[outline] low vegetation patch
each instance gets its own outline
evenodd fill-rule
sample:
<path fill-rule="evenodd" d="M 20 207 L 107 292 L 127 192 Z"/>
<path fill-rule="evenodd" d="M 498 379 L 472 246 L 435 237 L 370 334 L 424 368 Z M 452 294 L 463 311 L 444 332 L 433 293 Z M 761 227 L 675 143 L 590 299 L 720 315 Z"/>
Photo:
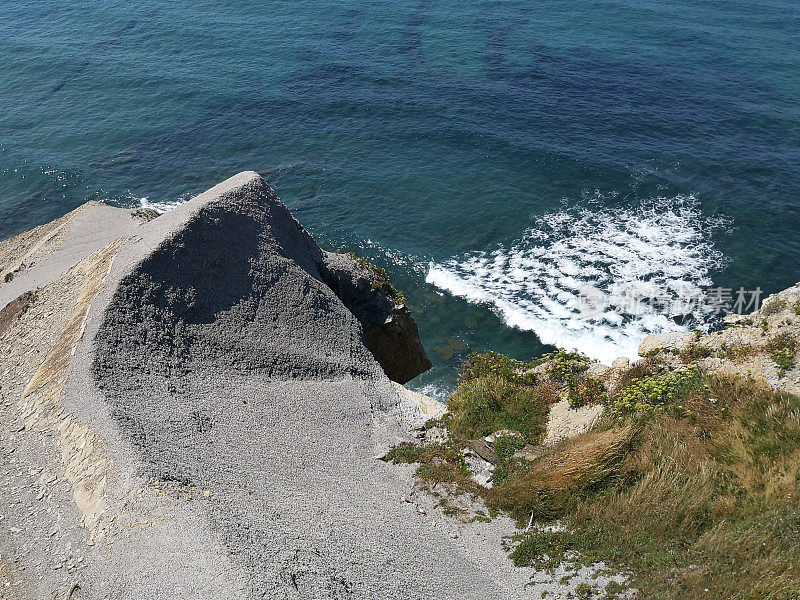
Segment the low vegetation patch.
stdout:
<path fill-rule="evenodd" d="M 613 405 L 614 411 L 621 415 L 636 413 L 649 413 L 666 410 L 677 411 L 684 410 L 679 400 L 697 389 L 702 383 L 700 371 L 693 366 L 685 370 L 673 371 L 636 380 L 623 390 L 614 398 Z"/>
<path fill-rule="evenodd" d="M 504 484 L 518 477 L 526 472 L 530 463 L 527 459 L 515 457 L 515 452 L 525 446 L 525 441 L 517 436 L 512 435 L 500 436 L 496 441 L 494 447 L 497 462 L 492 480 L 495 486 Z"/>
<path fill-rule="evenodd" d="M 404 294 L 395 287 L 391 282 L 385 269 L 374 264 L 365 258 L 360 257 L 351 251 L 343 252 L 337 249 L 337 252 L 346 254 L 358 265 L 373 272 L 377 278 L 371 285 L 372 291 L 379 292 L 388 293 L 393 299 L 396 304 L 406 304 L 407 300 Z"/>
<path fill-rule="evenodd" d="M 780 378 L 795 365 L 795 355 L 797 348 L 796 340 L 789 333 L 782 333 L 770 339 L 766 346 L 767 351 L 769 356 L 776 365 L 777 372 Z"/>
<path fill-rule="evenodd" d="M 480 487 L 471 477 L 462 452 L 453 443 L 420 445 L 409 443 L 401 443 L 386 454 L 382 460 L 396 464 L 404 463 L 411 464 L 418 464 L 415 474 L 422 485 L 427 489 L 440 497 L 440 504 L 445 512 L 449 514 L 457 514 L 461 512 L 451 501 L 451 497 L 466 494 L 474 496 L 480 494 Z M 443 497 L 434 489 L 440 485 L 449 489 L 450 495 Z"/>
<path fill-rule="evenodd" d="M 585 372 L 589 366 L 589 359 L 584 355 L 573 352 L 566 352 L 561 349 L 555 352 L 547 355 L 542 359 L 548 363 L 547 370 L 548 374 L 552 379 L 568 384 L 577 376 Z"/>
<path fill-rule="evenodd" d="M 736 362 L 742 362 L 754 356 L 759 352 L 760 348 L 758 345 L 744 344 L 739 343 L 729 346 L 723 346 L 719 352 L 719 357 Z"/>
<path fill-rule="evenodd" d="M 704 358 L 710 357 L 712 352 L 709 347 L 698 344 L 690 344 L 683 350 L 679 354 L 680 359 L 686 364 L 693 363 Z"/>
<path fill-rule="evenodd" d="M 482 354 L 472 353 L 462 367 L 461 372 L 461 382 L 464 383 L 477 380 L 485 377 L 498 378 L 510 383 L 524 385 L 535 385 L 539 378 L 531 371 L 540 361 L 525 363 L 495 352 L 488 352 Z"/>
<path fill-rule="evenodd" d="M 538 444 L 544 436 L 550 405 L 558 400 L 558 390 L 552 383 L 545 381 L 539 382 L 537 377 L 529 372 L 531 367 L 495 353 L 483 355 L 471 355 L 463 367 L 461 384 L 448 401 L 448 412 L 445 423 L 454 439 L 464 442 L 471 439 L 480 438 L 500 430 L 519 431 L 527 443 Z"/>
<path fill-rule="evenodd" d="M 546 371 L 550 379 L 565 386 L 568 400 L 571 408 L 578 408 L 591 404 L 607 402 L 605 386 L 601 380 L 587 373 L 590 362 L 589 358 L 579 353 L 559 350 L 553 353 L 545 355 L 542 360 L 547 364 Z"/>
<path fill-rule="evenodd" d="M 572 408 L 579 408 L 589 404 L 602 403 L 606 403 L 607 397 L 605 386 L 602 381 L 597 378 L 590 375 L 583 375 L 572 382 L 568 389 L 567 395 L 569 403 Z"/>

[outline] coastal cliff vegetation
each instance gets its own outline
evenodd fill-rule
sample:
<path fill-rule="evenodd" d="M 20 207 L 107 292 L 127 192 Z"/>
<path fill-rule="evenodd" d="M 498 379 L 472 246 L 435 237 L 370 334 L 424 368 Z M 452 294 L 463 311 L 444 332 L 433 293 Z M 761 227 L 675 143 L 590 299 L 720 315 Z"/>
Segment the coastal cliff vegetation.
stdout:
<path fill-rule="evenodd" d="M 579 355 L 559 351 L 532 363 L 522 363 L 494 353 L 469 357 L 442 421 L 427 426 L 447 427 L 449 438 L 436 444 L 402 445 L 386 455 L 389 461 L 419 463 L 417 474 L 424 482 L 448 484 L 453 494 L 470 494 L 488 508 L 489 515 L 505 513 L 517 519 L 521 532 L 511 540 L 510 558 L 515 564 L 551 568 L 568 563 L 576 566 L 600 562 L 629 576 L 629 584 L 647 598 L 765 598 L 787 600 L 800 598 L 800 399 L 750 377 L 707 372 L 691 360 L 679 367 L 670 366 L 655 352 L 637 362 L 599 376 L 590 374 L 590 361 Z M 573 407 L 602 403 L 605 412 L 590 429 L 569 439 L 543 444 L 550 407 L 565 396 Z M 493 485 L 479 485 L 472 479 L 463 455 L 471 443 L 497 431 Z M 788 340 L 780 339 L 769 352 L 792 354 Z M 593 597 L 614 597 L 614 590 L 597 590 Z"/>

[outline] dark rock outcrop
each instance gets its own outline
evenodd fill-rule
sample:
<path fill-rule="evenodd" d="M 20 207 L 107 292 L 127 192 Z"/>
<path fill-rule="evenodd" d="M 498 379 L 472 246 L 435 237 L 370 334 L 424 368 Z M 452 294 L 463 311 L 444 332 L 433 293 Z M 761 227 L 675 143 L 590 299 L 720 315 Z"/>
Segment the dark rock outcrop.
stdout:
<path fill-rule="evenodd" d="M 420 341 L 417 327 L 408 308 L 396 300 L 396 291 L 386 280 L 383 273 L 365 261 L 346 254 L 325 253 L 325 264 L 321 271 L 324 279 L 344 305 L 356 316 L 362 326 L 367 346 L 390 380 L 403 384 L 431 368 L 431 363 Z"/>

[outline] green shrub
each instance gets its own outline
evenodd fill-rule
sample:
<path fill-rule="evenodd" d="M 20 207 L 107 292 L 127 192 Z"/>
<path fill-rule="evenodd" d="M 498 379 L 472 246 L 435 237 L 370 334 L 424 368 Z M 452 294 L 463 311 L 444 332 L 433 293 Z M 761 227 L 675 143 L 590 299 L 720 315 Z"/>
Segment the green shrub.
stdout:
<path fill-rule="evenodd" d="M 711 354 L 711 349 L 706 346 L 695 344 L 689 344 L 680 354 L 681 360 L 686 364 L 694 362 L 703 358 L 708 358 Z"/>
<path fill-rule="evenodd" d="M 769 340 L 766 346 L 768 354 L 776 365 L 779 377 L 782 377 L 788 371 L 793 368 L 795 363 L 796 341 L 789 333 L 782 333 Z"/>
<path fill-rule="evenodd" d="M 701 386 L 702 380 L 699 370 L 695 367 L 690 367 L 689 369 L 669 372 L 634 381 L 631 385 L 621 391 L 614 400 L 614 410 L 620 414 L 645 413 L 662 410 L 673 407 L 685 396 Z"/>
<path fill-rule="evenodd" d="M 499 376 L 482 376 L 478 378 L 463 381 L 448 401 L 447 424 L 452 435 L 463 440 L 480 438 L 502 429 L 519 431 L 528 443 L 538 444 L 545 431 L 550 405 L 557 400 L 557 392 L 545 385 L 522 385 Z"/>
<path fill-rule="evenodd" d="M 589 366 L 590 360 L 587 356 L 574 352 L 568 352 L 561 350 L 545 355 L 543 360 L 548 362 L 547 371 L 549 376 L 553 379 L 562 383 L 569 384 L 575 376 L 586 371 Z"/>
<path fill-rule="evenodd" d="M 589 600 L 595 596 L 595 594 L 600 592 L 594 586 L 585 582 L 582 582 L 576 587 L 575 592 L 576 595 L 579 600 Z"/>
<path fill-rule="evenodd" d="M 513 383 L 523 385 L 534 385 L 538 382 L 536 375 L 530 371 L 536 363 L 525 363 L 492 351 L 483 354 L 473 353 L 469 355 L 461 370 L 461 382 L 473 381 L 485 377 L 495 377 Z"/>
<path fill-rule="evenodd" d="M 606 390 L 602 381 L 595 377 L 588 375 L 583 375 L 575 378 L 574 382 L 569 386 L 568 395 L 568 400 L 571 408 L 579 408 L 589 404 L 604 403 L 607 399 Z"/>

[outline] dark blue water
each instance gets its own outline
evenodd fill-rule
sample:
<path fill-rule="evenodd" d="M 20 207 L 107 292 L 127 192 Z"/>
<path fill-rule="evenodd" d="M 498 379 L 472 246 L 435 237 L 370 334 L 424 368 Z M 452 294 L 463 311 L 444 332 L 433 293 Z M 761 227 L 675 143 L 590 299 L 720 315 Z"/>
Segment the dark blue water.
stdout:
<path fill-rule="evenodd" d="M 416 384 L 446 386 L 467 351 L 492 348 L 524 358 L 543 352 L 542 340 L 576 346 L 601 357 L 629 351 L 647 332 L 678 326 L 673 314 L 619 310 L 588 316 L 576 313 L 571 298 L 588 281 L 607 293 L 652 284 L 674 296 L 716 286 L 777 291 L 800 280 L 800 8 L 797 2 L 526 2 L 253 2 L 165 4 L 153 2 L 4 2 L 0 6 L 0 232 L 2 239 L 47 221 L 92 198 L 120 204 L 176 203 L 245 168 L 260 171 L 304 224 L 329 247 L 349 246 L 387 267 L 415 311 L 425 343 L 437 367 Z M 694 325 L 710 316 L 695 310 Z"/>

